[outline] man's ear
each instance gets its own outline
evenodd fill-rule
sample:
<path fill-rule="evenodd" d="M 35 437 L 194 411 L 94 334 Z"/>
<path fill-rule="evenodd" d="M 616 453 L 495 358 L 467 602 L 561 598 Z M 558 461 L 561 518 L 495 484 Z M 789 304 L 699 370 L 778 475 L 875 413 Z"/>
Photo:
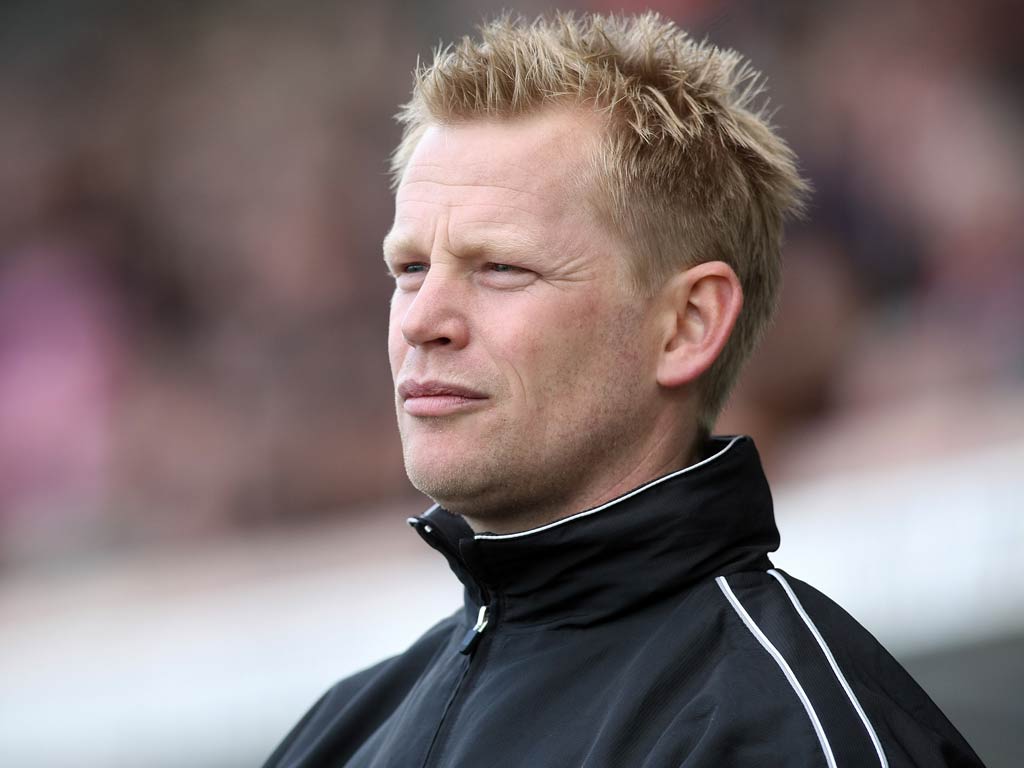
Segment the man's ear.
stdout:
<path fill-rule="evenodd" d="M 708 369 L 721 353 L 733 329 L 743 304 L 742 288 L 733 269 L 723 261 L 712 261 L 699 264 L 674 276 L 663 288 L 665 326 L 666 332 L 657 370 L 657 382 L 664 387 L 677 387 L 694 382 Z"/>

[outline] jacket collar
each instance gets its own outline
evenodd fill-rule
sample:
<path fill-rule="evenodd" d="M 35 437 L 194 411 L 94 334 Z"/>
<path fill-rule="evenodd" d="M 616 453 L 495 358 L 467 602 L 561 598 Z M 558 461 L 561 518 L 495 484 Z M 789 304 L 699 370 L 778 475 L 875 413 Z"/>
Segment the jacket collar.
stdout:
<path fill-rule="evenodd" d="M 619 616 L 669 597 L 699 579 L 741 570 L 771 568 L 766 554 L 779 546 L 770 492 L 752 439 L 741 437 L 712 437 L 704 448 L 705 459 L 685 469 L 666 475 L 600 506 L 521 533 L 505 534 L 474 533 L 463 519 L 437 506 L 408 521 L 432 547 L 441 552 L 466 588 L 466 612 L 475 618 L 477 606 L 499 600 L 503 623 L 587 626 Z"/>

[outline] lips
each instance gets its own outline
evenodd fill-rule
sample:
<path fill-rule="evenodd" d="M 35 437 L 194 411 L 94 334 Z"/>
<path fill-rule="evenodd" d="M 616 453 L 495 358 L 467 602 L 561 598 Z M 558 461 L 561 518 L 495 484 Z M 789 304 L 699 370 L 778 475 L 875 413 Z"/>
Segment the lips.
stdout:
<path fill-rule="evenodd" d="M 404 400 L 412 398 L 445 397 L 452 397 L 468 399 L 485 399 L 486 395 L 471 389 L 457 385 L 442 382 L 430 381 L 421 382 L 414 380 L 405 380 L 399 384 L 397 390 L 400 397 Z"/>
<path fill-rule="evenodd" d="M 397 386 L 397 392 L 402 401 L 405 412 L 413 416 L 440 416 L 452 414 L 478 406 L 482 401 L 487 400 L 487 395 L 475 390 L 452 383 L 433 381 L 404 380 Z"/>

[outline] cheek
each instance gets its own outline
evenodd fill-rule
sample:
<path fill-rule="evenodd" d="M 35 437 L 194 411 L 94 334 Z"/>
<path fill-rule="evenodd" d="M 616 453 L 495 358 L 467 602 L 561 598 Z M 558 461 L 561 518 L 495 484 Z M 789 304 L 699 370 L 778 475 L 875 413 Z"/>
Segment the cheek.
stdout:
<path fill-rule="evenodd" d="M 615 307 L 595 302 L 590 306 L 579 310 L 571 320 L 564 323 L 564 337 L 558 345 L 563 376 L 578 393 L 592 396 L 597 390 L 606 394 L 608 389 L 625 393 L 634 389 L 633 385 L 644 380 L 649 371 L 650 356 L 644 351 L 649 347 L 640 314 L 632 307 Z"/>
<path fill-rule="evenodd" d="M 397 301 L 393 301 L 390 309 L 388 335 L 388 354 L 393 379 L 397 376 L 408 348 L 407 344 L 401 330 L 401 322 L 402 312 Z"/>
<path fill-rule="evenodd" d="M 389 362 L 393 381 L 397 378 L 404 359 L 404 354 L 393 338 L 393 334 L 389 334 L 388 350 Z"/>
<path fill-rule="evenodd" d="M 621 341 L 610 337 L 608 310 L 595 301 L 577 301 L 534 316 L 527 330 L 514 340 L 520 372 L 534 396 L 555 393 L 571 401 L 597 386 L 597 380 L 604 377 Z"/>

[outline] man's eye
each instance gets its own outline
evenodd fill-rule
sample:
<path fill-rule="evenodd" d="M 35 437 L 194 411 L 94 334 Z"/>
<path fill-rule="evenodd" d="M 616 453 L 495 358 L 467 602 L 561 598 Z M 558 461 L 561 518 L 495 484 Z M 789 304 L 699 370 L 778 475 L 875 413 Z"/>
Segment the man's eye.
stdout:
<path fill-rule="evenodd" d="M 484 285 L 489 285 L 498 289 L 506 289 L 523 288 L 533 283 L 538 277 L 537 273 L 527 268 L 511 264 L 495 262 L 490 262 L 485 265 L 481 271 L 481 277 Z"/>
<path fill-rule="evenodd" d="M 399 270 L 399 274 L 415 274 L 427 271 L 428 265 L 421 263 L 409 263 L 401 266 Z"/>

